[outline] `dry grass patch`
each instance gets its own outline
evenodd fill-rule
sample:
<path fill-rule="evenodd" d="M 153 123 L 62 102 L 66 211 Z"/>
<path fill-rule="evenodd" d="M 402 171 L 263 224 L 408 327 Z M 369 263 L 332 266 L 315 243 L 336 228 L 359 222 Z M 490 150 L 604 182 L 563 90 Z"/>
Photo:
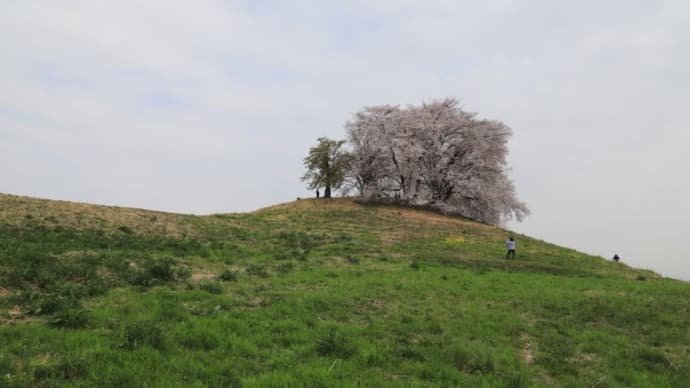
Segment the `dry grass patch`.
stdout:
<path fill-rule="evenodd" d="M 21 320 L 24 316 L 23 310 L 22 310 L 21 306 L 14 306 L 8 310 L 7 315 L 10 320 Z"/>
<path fill-rule="evenodd" d="M 48 353 L 40 354 L 39 355 L 35 357 L 35 364 L 38 365 L 46 365 L 56 358 L 56 354 L 49 352 Z"/>
<path fill-rule="evenodd" d="M 195 272 L 192 272 L 192 274 L 190 278 L 190 282 L 194 283 L 198 283 L 203 281 L 215 279 L 217 275 L 215 273 L 207 271 L 199 271 Z"/>
<path fill-rule="evenodd" d="M 578 367 L 587 368 L 598 365 L 601 363 L 600 357 L 596 354 L 592 353 L 587 353 L 579 352 L 574 355 L 568 359 L 569 362 L 577 365 Z"/>
<path fill-rule="evenodd" d="M 374 299 L 360 304 L 356 306 L 355 310 L 360 313 L 366 313 L 374 311 L 382 311 L 386 306 L 384 301 L 379 299 Z"/>
<path fill-rule="evenodd" d="M 149 234 L 167 236 L 173 238 L 180 238 L 197 235 L 198 231 L 191 223 L 187 222 L 186 216 L 168 213 L 136 209 L 105 206 L 71 202 L 38 199 L 4 194 L 0 194 L 0 223 L 21 227 L 37 223 L 50 227 L 60 226 L 76 230 L 101 230 L 109 234 L 124 233 Z"/>
<path fill-rule="evenodd" d="M 599 289 L 588 289 L 583 291 L 583 294 L 589 297 L 598 297 L 602 296 L 606 294 L 606 291 Z"/>
<path fill-rule="evenodd" d="M 521 353 L 522 358 L 527 365 L 533 365 L 535 357 L 534 354 L 534 344 L 530 337 L 527 333 L 523 333 L 520 338 L 523 345 Z"/>

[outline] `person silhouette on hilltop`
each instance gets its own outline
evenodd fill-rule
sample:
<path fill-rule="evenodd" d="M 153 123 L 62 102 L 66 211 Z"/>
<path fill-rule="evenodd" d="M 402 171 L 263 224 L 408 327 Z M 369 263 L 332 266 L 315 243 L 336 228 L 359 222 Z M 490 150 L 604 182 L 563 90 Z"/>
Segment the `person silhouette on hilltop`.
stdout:
<path fill-rule="evenodd" d="M 615 262 L 619 262 L 620 258 L 617 254 L 614 254 L 613 258 L 611 259 Z"/>
<path fill-rule="evenodd" d="M 507 252 L 506 259 L 511 259 L 509 258 L 515 259 L 516 242 L 515 241 L 511 236 L 506 242 L 507 249 L 508 251 Z"/>

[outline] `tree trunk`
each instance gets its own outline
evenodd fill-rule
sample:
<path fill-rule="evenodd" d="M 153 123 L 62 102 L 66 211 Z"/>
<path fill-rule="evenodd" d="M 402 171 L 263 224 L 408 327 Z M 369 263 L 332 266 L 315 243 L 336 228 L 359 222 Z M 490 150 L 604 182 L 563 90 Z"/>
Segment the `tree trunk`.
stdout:
<path fill-rule="evenodd" d="M 331 198 L 331 188 L 330 186 L 326 186 L 324 193 L 324 198 Z"/>

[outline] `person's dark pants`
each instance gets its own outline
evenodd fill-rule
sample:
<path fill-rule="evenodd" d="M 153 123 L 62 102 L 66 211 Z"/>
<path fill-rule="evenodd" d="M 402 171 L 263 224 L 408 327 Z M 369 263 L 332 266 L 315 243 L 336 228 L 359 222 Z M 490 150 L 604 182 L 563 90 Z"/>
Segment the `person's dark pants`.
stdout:
<path fill-rule="evenodd" d="M 510 259 L 512 256 L 512 259 L 515 259 L 515 250 L 513 249 L 507 251 L 506 259 Z"/>

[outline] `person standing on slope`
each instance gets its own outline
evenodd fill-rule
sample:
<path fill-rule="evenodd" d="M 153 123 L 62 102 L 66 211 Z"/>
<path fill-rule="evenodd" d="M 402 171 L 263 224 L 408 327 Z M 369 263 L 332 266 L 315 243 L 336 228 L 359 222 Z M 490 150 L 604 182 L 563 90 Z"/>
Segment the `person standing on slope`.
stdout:
<path fill-rule="evenodd" d="M 516 243 L 512 236 L 506 242 L 507 249 L 508 251 L 507 252 L 506 259 L 511 259 L 509 258 L 515 259 L 515 255 Z"/>

